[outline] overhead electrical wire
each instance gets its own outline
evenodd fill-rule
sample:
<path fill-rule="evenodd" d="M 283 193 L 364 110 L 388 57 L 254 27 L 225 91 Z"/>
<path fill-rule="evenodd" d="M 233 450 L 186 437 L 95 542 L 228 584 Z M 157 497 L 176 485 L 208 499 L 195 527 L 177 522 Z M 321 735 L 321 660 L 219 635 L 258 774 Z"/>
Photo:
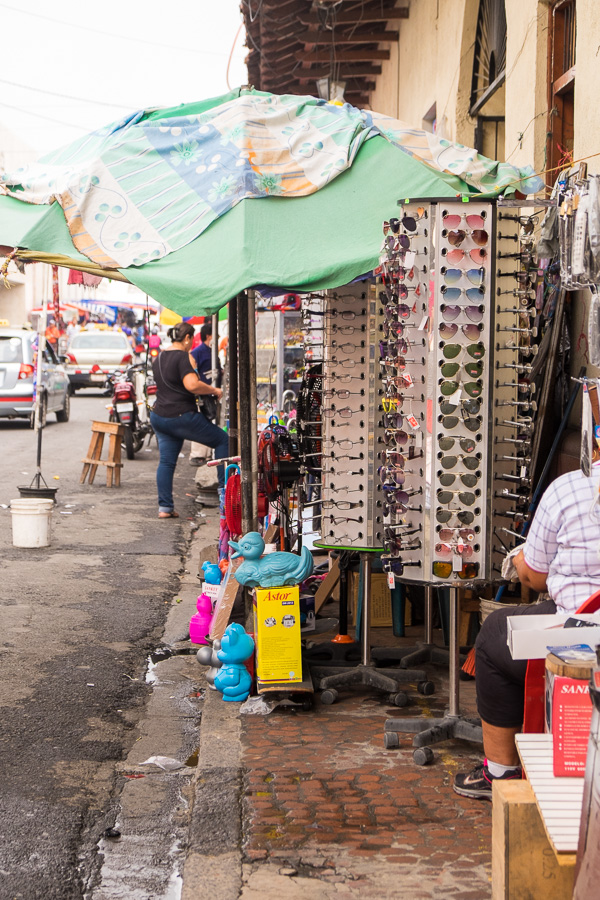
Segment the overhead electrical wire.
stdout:
<path fill-rule="evenodd" d="M 107 101 L 93 100 L 89 98 L 84 98 L 34 87 L 16 82 L 0 78 L 0 83 L 19 88 L 35 92 L 70 100 L 84 103 L 104 106 L 113 108 L 117 107 L 125 109 L 133 110 L 137 108 L 136 104 L 126 105 L 119 103 L 112 103 Z"/>
<path fill-rule="evenodd" d="M 182 51 L 200 55 L 221 56 L 227 56 L 226 52 L 194 48 L 177 45 L 172 45 L 164 43 L 133 36 L 129 33 L 120 34 L 103 30 L 80 24 L 76 21 L 63 20 L 39 13 L 32 12 L 22 8 L 3 3 L 0 3 L 0 8 L 6 9 L 11 11 L 47 21 L 60 25 L 71 27 L 101 35 L 127 41 L 129 43 L 137 43 L 174 50 L 178 53 Z"/>
<path fill-rule="evenodd" d="M 67 122 L 49 117 L 42 114 L 32 112 L 24 108 L 5 103 L 3 100 L 0 100 L 0 107 L 4 107 L 8 109 L 14 110 L 27 115 L 57 124 L 73 128 L 77 128 L 83 132 L 89 131 L 89 129 L 77 124 Z"/>

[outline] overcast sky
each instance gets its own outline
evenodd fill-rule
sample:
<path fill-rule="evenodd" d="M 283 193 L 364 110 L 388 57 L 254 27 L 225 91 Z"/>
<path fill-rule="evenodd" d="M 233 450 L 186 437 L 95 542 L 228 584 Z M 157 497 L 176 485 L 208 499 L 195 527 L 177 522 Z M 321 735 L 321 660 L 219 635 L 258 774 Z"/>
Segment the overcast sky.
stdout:
<path fill-rule="evenodd" d="M 227 79 L 232 89 L 246 82 L 244 30 L 237 34 L 241 23 L 240 0 L 59 0 L 14 0 L 0 5 L 3 26 L 0 59 L 0 122 L 36 151 L 24 161 L 28 161 L 139 108 L 172 105 L 226 93 L 228 60 L 235 42 Z"/>

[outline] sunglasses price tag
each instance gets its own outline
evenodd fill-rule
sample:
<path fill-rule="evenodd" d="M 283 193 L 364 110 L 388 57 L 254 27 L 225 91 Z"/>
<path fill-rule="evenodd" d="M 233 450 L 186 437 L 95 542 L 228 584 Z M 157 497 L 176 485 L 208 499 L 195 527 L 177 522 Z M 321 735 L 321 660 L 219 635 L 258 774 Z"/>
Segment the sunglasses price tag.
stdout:
<path fill-rule="evenodd" d="M 412 378 L 410 374 L 406 372 L 402 373 L 402 378 L 405 385 L 409 387 L 413 386 L 414 383 Z"/>
<path fill-rule="evenodd" d="M 416 258 L 416 253 L 413 251 L 406 251 L 404 258 L 404 267 L 407 269 L 411 269 L 414 265 Z"/>
<path fill-rule="evenodd" d="M 463 562 L 462 558 L 460 554 L 454 553 L 452 560 L 452 572 L 460 572 L 463 567 Z"/>
<path fill-rule="evenodd" d="M 422 319 L 419 325 L 418 324 L 418 329 L 419 331 L 423 331 L 427 330 L 429 322 L 429 318 L 428 314 L 425 314 Z"/>
<path fill-rule="evenodd" d="M 522 466 L 520 470 L 520 475 L 521 479 L 526 479 L 527 477 L 528 469 L 527 471 L 527 466 Z"/>
<path fill-rule="evenodd" d="M 416 431 L 420 428 L 419 422 L 412 413 L 411 415 L 405 417 L 405 423 L 409 425 L 409 427 Z"/>
<path fill-rule="evenodd" d="M 395 588 L 395 579 L 394 574 L 390 571 L 388 571 L 387 576 L 387 584 L 389 589 L 392 590 Z"/>

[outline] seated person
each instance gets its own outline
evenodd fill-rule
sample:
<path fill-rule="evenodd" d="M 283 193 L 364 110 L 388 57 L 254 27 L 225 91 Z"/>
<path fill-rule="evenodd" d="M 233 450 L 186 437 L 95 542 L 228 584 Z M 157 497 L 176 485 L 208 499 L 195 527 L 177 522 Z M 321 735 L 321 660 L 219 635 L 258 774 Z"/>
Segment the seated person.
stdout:
<path fill-rule="evenodd" d="M 491 800 L 492 780 L 521 778 L 521 771 L 514 738 L 522 729 L 524 710 L 524 688 L 527 660 L 513 660 L 507 644 L 507 617 L 518 615 L 539 615 L 557 612 L 571 613 L 600 588 L 600 463 L 594 462 L 590 478 L 579 470 L 560 476 L 547 488 L 540 501 L 522 551 L 514 557 L 514 563 L 520 582 L 537 592 L 548 592 L 551 599 L 535 604 L 496 610 L 485 619 L 475 645 L 475 674 L 478 711 L 482 721 L 485 760 L 467 774 L 457 774 L 453 786 L 455 791 L 463 796 Z"/>

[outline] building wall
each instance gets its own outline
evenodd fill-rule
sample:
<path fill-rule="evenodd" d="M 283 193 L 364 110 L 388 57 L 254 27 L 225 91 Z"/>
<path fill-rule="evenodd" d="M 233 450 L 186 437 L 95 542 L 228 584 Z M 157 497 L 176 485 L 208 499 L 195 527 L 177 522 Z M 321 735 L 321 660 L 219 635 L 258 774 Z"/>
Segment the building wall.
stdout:
<path fill-rule="evenodd" d="M 423 127 L 423 118 L 435 102 L 437 113 L 437 131 L 440 136 L 473 146 L 475 122 L 468 115 L 474 47 L 479 0 L 411 0 L 409 18 L 400 22 L 400 41 L 391 46 L 391 60 L 384 62 L 370 103 L 374 110 L 396 117 L 414 127 Z M 548 105 L 547 86 L 549 3 L 545 0 L 505 0 L 507 24 L 507 75 L 504 93 L 501 89 L 485 111 L 489 114 L 505 112 L 506 120 L 503 138 L 497 157 L 518 165 L 532 164 L 537 172 L 545 169 Z M 575 106 L 575 159 L 600 152 L 600 113 L 598 103 L 598 82 L 600 78 L 600 2 L 596 0 L 577 0 L 577 24 Z M 600 172 L 600 155 L 588 161 L 589 172 Z"/>

